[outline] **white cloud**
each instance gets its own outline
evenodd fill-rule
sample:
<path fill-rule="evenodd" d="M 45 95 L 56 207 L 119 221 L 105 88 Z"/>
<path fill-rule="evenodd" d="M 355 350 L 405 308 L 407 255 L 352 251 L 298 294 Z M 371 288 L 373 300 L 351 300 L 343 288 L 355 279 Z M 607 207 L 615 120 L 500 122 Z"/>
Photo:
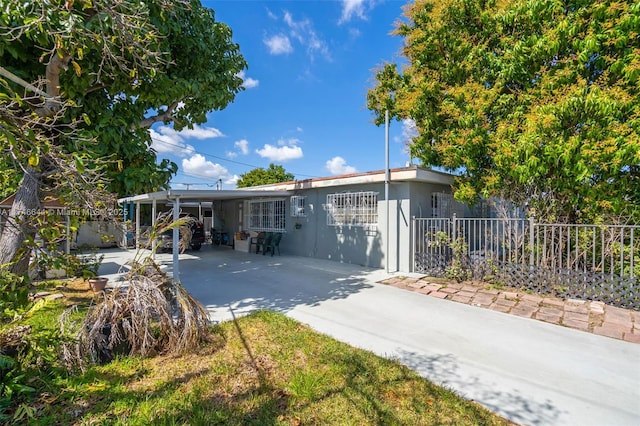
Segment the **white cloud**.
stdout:
<path fill-rule="evenodd" d="M 280 139 L 276 146 L 269 144 L 265 144 L 262 149 L 257 149 L 256 153 L 262 157 L 274 161 L 284 162 L 295 159 L 302 158 L 303 154 L 302 148 L 297 145 L 300 141 L 297 139 L 293 138 L 288 140 Z"/>
<path fill-rule="evenodd" d="M 172 134 L 161 134 L 152 129 L 151 128 L 150 133 L 152 140 L 151 148 L 158 154 L 168 154 L 180 157 L 185 157 L 194 153 L 195 151 L 194 147 L 185 143 L 181 137 L 175 132 Z"/>
<path fill-rule="evenodd" d="M 288 54 L 293 52 L 293 48 L 289 39 L 286 35 L 282 34 L 278 34 L 270 37 L 264 40 L 263 41 L 269 49 L 270 54 L 275 55 Z"/>
<path fill-rule="evenodd" d="M 206 139 L 220 137 L 224 136 L 220 130 L 212 127 L 202 127 L 195 125 L 193 129 L 184 129 L 179 132 L 168 126 L 159 126 L 157 130 L 151 129 L 150 133 L 152 140 L 151 148 L 159 154 L 169 154 L 181 157 L 186 157 L 192 155 L 195 151 L 194 147 L 186 143 L 184 140 L 192 138 L 201 140 Z"/>
<path fill-rule="evenodd" d="M 330 52 L 327 44 L 324 40 L 320 38 L 316 32 L 312 20 L 306 19 L 296 21 L 291 13 L 285 10 L 283 19 L 289 28 L 289 32 L 292 38 L 293 38 L 306 48 L 307 53 L 313 61 L 317 52 L 324 57 L 328 62 L 332 60 Z"/>
<path fill-rule="evenodd" d="M 269 18 L 273 20 L 277 20 L 277 16 L 268 8 L 266 8 L 266 11 Z"/>
<path fill-rule="evenodd" d="M 245 70 L 238 72 L 237 76 L 243 80 L 243 86 L 245 89 L 249 89 L 257 87 L 259 84 L 259 80 L 248 77 L 245 76 Z"/>
<path fill-rule="evenodd" d="M 300 140 L 296 138 L 284 139 L 279 139 L 277 143 L 280 146 L 295 146 L 301 142 Z"/>
<path fill-rule="evenodd" d="M 354 173 L 358 170 L 352 166 L 348 166 L 345 159 L 339 156 L 337 156 L 326 162 L 326 169 L 333 175 L 338 175 Z"/>
<path fill-rule="evenodd" d="M 410 142 L 415 137 L 419 135 L 418 131 L 417 126 L 414 120 L 410 118 L 402 119 L 402 137 L 405 142 Z"/>
<path fill-rule="evenodd" d="M 368 19 L 365 13 L 366 5 L 365 6 L 366 0 L 342 0 L 342 11 L 341 16 L 338 23 L 341 24 L 348 22 L 354 17 L 360 18 L 360 19 L 364 20 Z"/>
<path fill-rule="evenodd" d="M 414 120 L 410 118 L 406 119 L 403 119 L 401 123 L 402 125 L 401 134 L 392 138 L 395 143 L 403 144 L 402 152 L 405 154 L 410 155 L 410 146 L 414 138 L 419 135 L 418 129 L 416 124 Z"/>
<path fill-rule="evenodd" d="M 177 134 L 186 138 L 195 138 L 201 140 L 212 138 L 223 137 L 224 135 L 221 131 L 215 128 L 211 127 L 201 127 L 195 124 L 193 129 L 186 128 L 179 132 L 175 132 L 172 128 L 166 128 Z"/>
<path fill-rule="evenodd" d="M 358 29 L 354 28 L 350 28 L 349 30 L 349 34 L 351 38 L 352 39 L 356 39 L 360 37 L 361 35 L 361 31 Z"/>
<path fill-rule="evenodd" d="M 182 172 L 186 175 L 203 178 L 214 179 L 221 179 L 226 180 L 230 178 L 231 176 L 228 170 L 222 165 L 206 160 L 204 156 L 200 154 L 193 154 L 190 158 L 182 160 Z"/>
<path fill-rule="evenodd" d="M 236 151 L 227 151 L 225 155 L 229 158 L 234 158 L 239 157 L 237 156 L 241 154 L 244 155 L 248 155 L 249 153 L 249 143 L 246 139 L 242 139 L 235 142 L 234 141 L 234 146 L 236 149 Z"/>
<path fill-rule="evenodd" d="M 226 180 L 223 180 L 224 183 L 230 185 L 237 185 L 237 183 L 239 180 L 240 179 L 238 175 L 231 175 L 233 176 L 229 176 Z"/>
<path fill-rule="evenodd" d="M 249 142 L 245 139 L 241 139 L 243 140 L 235 141 L 234 145 L 243 155 L 247 155 L 249 152 Z"/>

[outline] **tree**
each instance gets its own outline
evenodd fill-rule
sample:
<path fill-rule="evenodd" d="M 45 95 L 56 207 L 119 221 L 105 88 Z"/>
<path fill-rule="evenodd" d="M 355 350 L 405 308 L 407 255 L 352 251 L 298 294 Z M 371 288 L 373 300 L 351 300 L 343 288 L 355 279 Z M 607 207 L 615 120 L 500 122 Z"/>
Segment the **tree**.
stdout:
<path fill-rule="evenodd" d="M 247 66 L 229 27 L 216 21 L 213 11 L 202 6 L 198 0 L 75 0 L 46 2 L 7 0 L 0 11 L 0 63 L 2 67 L 0 102 L 0 135 L 4 154 L 18 168 L 22 177 L 11 212 L 0 241 L 0 265 L 13 264 L 12 269 L 23 272 L 28 250 L 20 250 L 25 240 L 33 240 L 34 231 L 29 213 L 39 211 L 44 192 L 54 194 L 74 207 L 101 208 L 109 205 L 108 193 L 127 194 L 151 191 L 165 187 L 178 166 L 166 160 L 157 163 L 155 154 L 150 148 L 149 127 L 157 122 L 170 123 L 178 130 L 205 122 L 207 112 L 224 108 L 242 88 L 242 80 L 237 74 Z"/>
<path fill-rule="evenodd" d="M 375 84 L 368 92 L 367 103 L 380 125 L 386 109 L 397 119 L 414 119 L 419 133 L 410 143 L 411 154 L 425 164 L 459 172 L 455 187 L 456 198 L 471 203 L 480 197 L 503 196 L 535 210 L 538 217 L 565 222 L 586 222 L 619 215 L 640 217 L 636 207 L 640 201 L 640 96 L 638 83 L 640 76 L 640 3 L 603 0 L 579 1 L 543 0 L 476 1 L 462 0 L 431 1 L 418 0 L 404 8 L 405 20 L 397 25 L 395 34 L 404 38 L 403 54 L 409 62 L 402 70 L 390 62 L 377 71 Z"/>
<path fill-rule="evenodd" d="M 275 183 L 291 181 L 295 179 L 294 175 L 286 172 L 283 166 L 271 163 L 267 169 L 259 168 L 254 169 L 244 174 L 241 174 L 237 186 L 239 188 L 271 184 Z"/>

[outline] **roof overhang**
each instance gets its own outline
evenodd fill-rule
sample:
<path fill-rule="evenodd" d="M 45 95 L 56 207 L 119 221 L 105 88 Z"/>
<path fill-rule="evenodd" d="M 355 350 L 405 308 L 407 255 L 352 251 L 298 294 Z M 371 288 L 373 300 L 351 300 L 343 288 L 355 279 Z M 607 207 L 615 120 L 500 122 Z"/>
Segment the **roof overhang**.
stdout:
<path fill-rule="evenodd" d="M 256 190 L 284 190 L 293 191 L 303 189 L 323 188 L 350 185 L 377 183 L 385 183 L 386 174 L 384 170 L 378 170 L 369 172 L 319 178 L 278 183 L 253 187 Z M 398 182 L 415 182 L 448 185 L 454 184 L 454 176 L 450 174 L 414 166 L 401 168 L 391 169 L 389 174 L 391 184 Z"/>
<path fill-rule="evenodd" d="M 147 204 L 159 201 L 171 201 L 175 200 L 195 202 L 209 202 L 219 200 L 232 200 L 247 199 L 264 198 L 283 197 L 291 195 L 291 192 L 286 190 L 223 190 L 183 190 L 171 189 L 162 191 L 121 198 L 117 200 L 120 203 L 128 203 L 130 202 L 143 204 Z"/>

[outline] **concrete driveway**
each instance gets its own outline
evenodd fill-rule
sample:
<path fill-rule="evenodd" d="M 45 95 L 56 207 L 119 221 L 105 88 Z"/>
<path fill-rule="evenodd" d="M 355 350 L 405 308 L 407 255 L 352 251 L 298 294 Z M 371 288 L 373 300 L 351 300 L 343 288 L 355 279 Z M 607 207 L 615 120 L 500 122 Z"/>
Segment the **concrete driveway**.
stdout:
<path fill-rule="evenodd" d="M 540 425 L 640 425 L 640 345 L 480 308 L 439 299 L 376 283 L 390 276 L 383 271 L 330 261 L 291 256 L 267 256 L 237 252 L 230 249 L 205 246 L 202 250 L 181 255 L 180 267 L 182 284 L 207 307 L 213 320 L 222 321 L 260 309 L 279 311 L 341 341 L 396 359 L 432 381 L 455 389 L 458 393 L 519 424 Z M 114 273 L 126 257 L 122 250 L 105 251 L 102 274 Z M 171 255 L 160 255 L 157 260 L 170 268 Z"/>

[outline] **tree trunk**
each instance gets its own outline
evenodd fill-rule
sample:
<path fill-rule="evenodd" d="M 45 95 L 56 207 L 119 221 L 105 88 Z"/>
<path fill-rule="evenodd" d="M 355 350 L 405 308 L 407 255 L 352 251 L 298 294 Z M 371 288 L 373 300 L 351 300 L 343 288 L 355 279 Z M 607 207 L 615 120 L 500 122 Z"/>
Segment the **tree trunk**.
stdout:
<path fill-rule="evenodd" d="M 2 234 L 0 238 L 0 267 L 20 275 L 24 274 L 28 270 L 31 248 L 24 243 L 28 236 L 34 236 L 36 231 L 33 225 L 34 217 L 40 210 L 40 188 L 39 173 L 28 167 L 20 184 L 8 217 L 3 224 Z"/>
<path fill-rule="evenodd" d="M 7 269 L 17 274 L 21 275 L 28 271 L 31 251 L 31 247 L 25 243 L 26 238 L 35 236 L 36 232 L 34 215 L 38 214 L 41 208 L 41 190 L 40 173 L 30 167 L 26 167 L 23 179 L 19 187 L 9 215 L 3 226 L 0 241 L 0 268 Z M 52 52 L 46 68 L 46 90 L 47 94 L 44 106 L 35 110 L 40 117 L 52 117 L 61 110 L 62 104 L 59 99 L 60 93 L 60 83 L 59 78 L 61 71 L 66 69 L 72 57 L 65 54 L 61 55 L 57 49 Z"/>

